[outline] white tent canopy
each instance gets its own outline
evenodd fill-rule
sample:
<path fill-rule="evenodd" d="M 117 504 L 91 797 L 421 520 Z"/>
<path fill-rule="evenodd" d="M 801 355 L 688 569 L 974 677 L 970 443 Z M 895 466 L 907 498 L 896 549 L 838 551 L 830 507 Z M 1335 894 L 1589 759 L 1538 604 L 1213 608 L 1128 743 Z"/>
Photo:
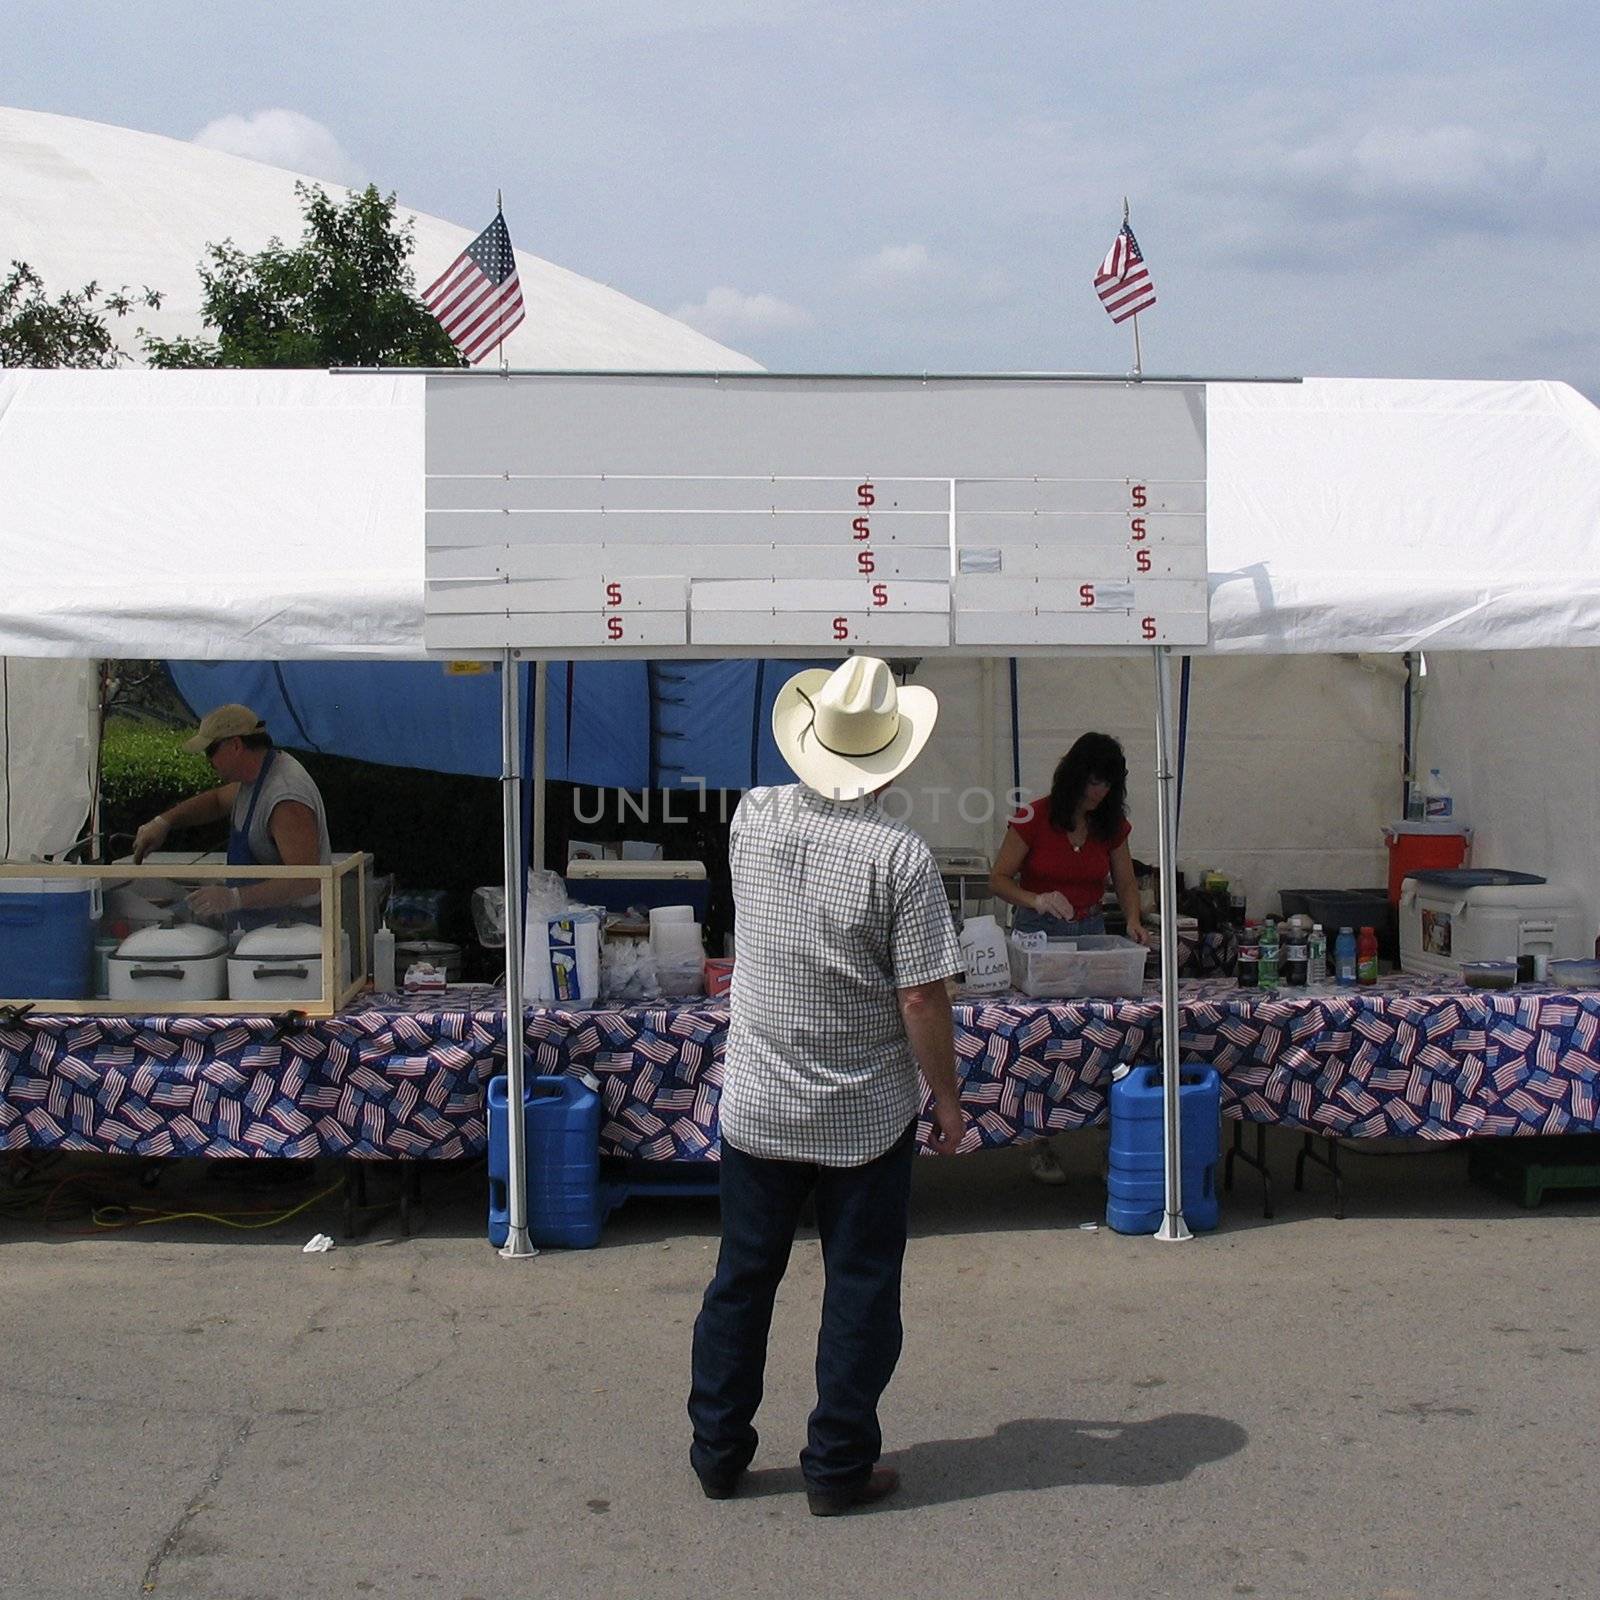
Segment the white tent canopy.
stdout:
<path fill-rule="evenodd" d="M 0 655 L 283 659 L 422 656 L 423 380 L 420 375 L 336 375 L 313 372 L 43 372 L 0 372 Z M 1275 654 L 1600 646 L 1600 411 L 1561 384 L 1310 380 L 1300 385 L 1212 385 L 1208 394 L 1212 653 Z"/>

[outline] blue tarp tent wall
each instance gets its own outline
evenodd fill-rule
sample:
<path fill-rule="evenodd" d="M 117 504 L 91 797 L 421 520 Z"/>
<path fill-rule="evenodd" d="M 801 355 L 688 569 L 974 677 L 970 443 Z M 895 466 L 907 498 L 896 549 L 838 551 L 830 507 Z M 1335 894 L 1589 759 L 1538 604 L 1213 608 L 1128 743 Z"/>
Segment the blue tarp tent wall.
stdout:
<path fill-rule="evenodd" d="M 771 739 L 770 718 L 774 697 L 792 672 L 817 663 L 728 661 L 551 663 L 548 680 L 547 775 L 554 780 L 625 789 L 743 788 L 793 779 Z M 451 675 L 440 662 L 287 661 L 283 662 L 172 662 L 168 663 L 178 690 L 196 714 L 233 700 L 253 707 L 284 746 L 379 763 L 490 777 L 500 774 L 500 703 L 498 674 Z M 531 708 L 533 699 L 524 668 L 521 704 Z"/>

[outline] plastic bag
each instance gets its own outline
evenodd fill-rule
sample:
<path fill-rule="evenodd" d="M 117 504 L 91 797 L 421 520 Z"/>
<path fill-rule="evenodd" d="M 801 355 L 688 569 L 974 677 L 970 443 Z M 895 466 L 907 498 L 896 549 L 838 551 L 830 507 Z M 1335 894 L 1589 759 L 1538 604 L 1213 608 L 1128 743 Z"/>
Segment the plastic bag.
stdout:
<path fill-rule="evenodd" d="M 554 871 L 539 869 L 529 871 L 525 917 L 530 924 L 535 918 L 557 916 L 569 907 L 568 891 L 562 876 Z"/>
<path fill-rule="evenodd" d="M 664 956 L 657 954 L 653 959 L 662 995 L 670 999 L 681 999 L 704 995 L 704 952 L 694 951 Z"/>
<path fill-rule="evenodd" d="M 474 889 L 471 901 L 472 914 L 479 944 L 486 948 L 502 948 L 505 943 L 505 902 L 503 886 L 482 886 Z"/>
<path fill-rule="evenodd" d="M 638 1003 L 660 999 L 662 992 L 653 955 L 648 942 L 642 939 L 612 939 L 606 943 L 601 952 L 601 993 L 606 1002 L 623 1004 Z"/>

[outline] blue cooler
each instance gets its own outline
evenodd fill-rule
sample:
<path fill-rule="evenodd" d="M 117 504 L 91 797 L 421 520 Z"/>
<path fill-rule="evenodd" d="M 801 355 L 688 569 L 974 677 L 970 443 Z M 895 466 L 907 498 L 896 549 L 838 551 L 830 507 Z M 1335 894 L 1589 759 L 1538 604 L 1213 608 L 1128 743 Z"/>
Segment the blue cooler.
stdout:
<path fill-rule="evenodd" d="M 76 879 L 0 878 L 0 1000 L 86 999 L 93 994 L 93 934 L 99 911 L 99 885 L 96 881 Z"/>
<path fill-rule="evenodd" d="M 598 1243 L 604 1218 L 611 1208 L 612 1196 L 599 1183 L 600 1096 L 580 1080 L 566 1076 L 535 1076 L 524 1082 L 524 1115 L 530 1239 L 537 1246 L 588 1248 Z M 488 1088 L 489 1243 L 503 1245 L 509 1230 L 508 1082 L 504 1075 L 492 1079 Z"/>
<path fill-rule="evenodd" d="M 1110 1095 L 1110 1139 L 1107 1220 L 1112 1230 L 1130 1234 L 1152 1234 L 1161 1227 L 1165 1203 L 1162 1069 L 1156 1066 L 1137 1066 L 1112 1084 Z M 1220 1077 L 1213 1067 L 1180 1068 L 1181 1205 L 1186 1223 L 1194 1232 L 1215 1229 L 1219 1219 L 1217 1172 L 1220 1155 Z"/>

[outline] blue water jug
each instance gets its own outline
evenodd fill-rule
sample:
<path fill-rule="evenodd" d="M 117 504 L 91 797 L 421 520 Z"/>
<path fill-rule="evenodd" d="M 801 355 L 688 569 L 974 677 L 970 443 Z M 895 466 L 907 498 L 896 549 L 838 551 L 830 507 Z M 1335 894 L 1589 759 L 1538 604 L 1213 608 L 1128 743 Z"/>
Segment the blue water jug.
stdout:
<path fill-rule="evenodd" d="M 1162 1069 L 1157 1066 L 1137 1066 L 1112 1084 L 1110 1095 L 1110 1128 L 1107 1223 L 1115 1231 L 1132 1234 L 1153 1234 L 1162 1224 L 1165 1201 Z M 1181 1067 L 1179 1082 L 1181 1201 L 1184 1218 L 1191 1231 L 1204 1231 L 1217 1227 L 1220 1211 L 1217 1177 L 1220 1154 L 1220 1078 L 1214 1067 Z"/>
<path fill-rule="evenodd" d="M 534 1245 L 588 1249 L 598 1243 L 607 1207 L 599 1178 L 599 1132 L 601 1103 L 599 1095 L 580 1080 L 565 1076 L 539 1076 L 526 1080 L 524 1089 L 529 1235 Z M 509 1132 L 507 1078 L 498 1076 L 488 1086 L 489 1243 L 499 1247 L 508 1235 Z"/>

